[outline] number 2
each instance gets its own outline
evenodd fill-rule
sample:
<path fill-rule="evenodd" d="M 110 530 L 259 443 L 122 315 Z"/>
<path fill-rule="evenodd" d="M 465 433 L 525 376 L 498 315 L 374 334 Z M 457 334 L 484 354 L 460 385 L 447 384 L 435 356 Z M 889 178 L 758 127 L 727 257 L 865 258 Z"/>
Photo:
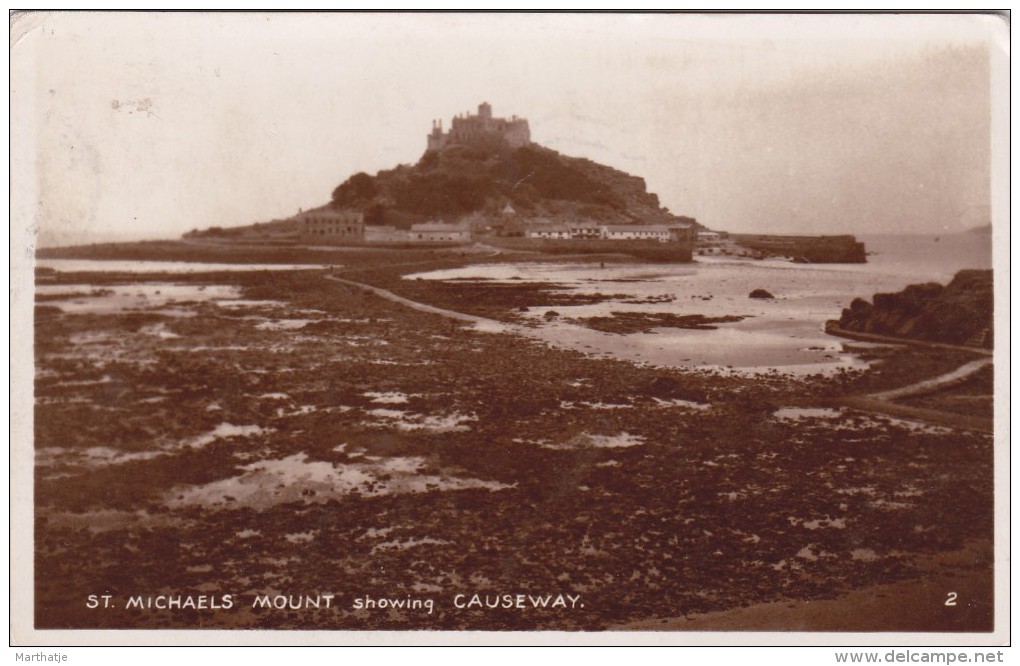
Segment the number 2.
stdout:
<path fill-rule="evenodd" d="M 946 600 L 944 606 L 956 606 L 956 601 L 958 594 L 955 592 L 949 592 Z"/>

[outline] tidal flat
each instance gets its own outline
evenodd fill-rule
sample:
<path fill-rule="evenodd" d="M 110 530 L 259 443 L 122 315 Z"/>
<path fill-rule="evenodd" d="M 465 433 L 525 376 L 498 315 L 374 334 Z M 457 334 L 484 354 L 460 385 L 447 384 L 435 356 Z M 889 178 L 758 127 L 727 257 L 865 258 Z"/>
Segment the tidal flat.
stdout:
<path fill-rule="evenodd" d="M 735 373 L 637 363 L 565 349 L 509 332 L 485 332 L 467 323 L 412 309 L 327 278 L 335 269 L 186 273 L 50 273 L 40 280 L 35 319 L 35 614 L 38 628 L 187 628 L 519 630 L 602 630 L 663 618 L 679 618 L 775 602 L 837 601 L 852 592 L 887 584 L 928 585 L 930 558 L 993 540 L 992 435 L 983 431 L 865 412 L 846 406 L 846 398 L 900 387 L 951 371 L 971 359 L 966 353 L 905 347 L 857 347 L 869 367 L 823 374 Z M 419 258 L 419 265 L 347 267 L 342 274 L 435 305 L 514 322 L 522 310 L 588 303 L 542 287 L 402 281 L 402 275 L 472 260 Z M 972 377 L 962 389 L 905 401 L 906 407 L 990 411 L 991 369 Z M 456 595 L 574 595 L 584 600 L 572 607 L 460 607 L 453 603 Z M 134 595 L 231 596 L 231 608 L 128 608 L 122 601 Z M 249 603 L 260 595 L 335 595 L 329 608 L 272 608 Z M 991 630 L 989 597 L 940 628 L 952 631 Z M 354 608 L 355 598 L 434 598 L 434 613 L 403 608 Z M 974 557 L 955 567 L 991 583 L 991 557 Z M 111 607 L 88 608 L 88 595 L 111 595 Z M 876 630 L 897 630 L 895 617 L 884 616 Z"/>

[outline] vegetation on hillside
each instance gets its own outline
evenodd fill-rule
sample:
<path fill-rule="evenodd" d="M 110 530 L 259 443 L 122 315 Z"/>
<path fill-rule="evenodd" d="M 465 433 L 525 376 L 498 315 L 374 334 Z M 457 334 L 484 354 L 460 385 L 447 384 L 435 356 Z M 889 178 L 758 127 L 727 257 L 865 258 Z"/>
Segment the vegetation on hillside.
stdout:
<path fill-rule="evenodd" d="M 375 174 L 357 173 L 339 185 L 332 194 L 332 206 L 358 208 L 365 211 L 368 224 L 391 223 L 396 219 L 433 218 L 455 219 L 471 213 L 498 215 L 508 203 L 521 215 L 555 218 L 566 215 L 606 222 L 669 222 L 677 219 L 661 206 L 656 195 L 648 192 L 642 179 L 585 159 L 567 157 L 555 151 L 535 145 L 513 148 L 496 143 L 470 146 L 454 145 L 439 151 L 427 151 L 415 166 L 403 165 Z"/>

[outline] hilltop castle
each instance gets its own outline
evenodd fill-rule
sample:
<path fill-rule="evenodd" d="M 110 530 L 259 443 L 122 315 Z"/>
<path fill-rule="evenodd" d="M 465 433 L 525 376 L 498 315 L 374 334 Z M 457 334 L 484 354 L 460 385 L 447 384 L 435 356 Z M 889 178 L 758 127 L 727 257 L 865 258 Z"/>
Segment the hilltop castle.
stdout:
<path fill-rule="evenodd" d="M 492 118 L 492 106 L 484 101 L 478 107 L 478 115 L 465 114 L 454 116 L 450 130 L 444 133 L 441 120 L 433 120 L 431 133 L 427 137 L 427 150 L 439 150 L 450 144 L 469 144 L 490 141 L 494 139 L 503 141 L 515 148 L 531 144 L 529 127 L 527 119 L 514 117 L 508 118 Z"/>

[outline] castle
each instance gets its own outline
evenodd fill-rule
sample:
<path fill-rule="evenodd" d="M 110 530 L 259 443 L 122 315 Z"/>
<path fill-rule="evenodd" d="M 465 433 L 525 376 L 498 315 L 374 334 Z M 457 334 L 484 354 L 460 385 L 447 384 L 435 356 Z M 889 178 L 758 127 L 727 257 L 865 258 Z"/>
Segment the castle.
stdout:
<path fill-rule="evenodd" d="M 450 131 L 444 133 L 441 120 L 433 120 L 431 133 L 427 137 L 427 150 L 439 150 L 450 144 L 467 144 L 483 142 L 495 139 L 503 141 L 514 148 L 531 144 L 529 125 L 527 119 L 514 117 L 508 118 L 492 118 L 492 106 L 484 101 L 478 107 L 478 115 L 467 114 L 455 116 L 452 120 Z"/>

